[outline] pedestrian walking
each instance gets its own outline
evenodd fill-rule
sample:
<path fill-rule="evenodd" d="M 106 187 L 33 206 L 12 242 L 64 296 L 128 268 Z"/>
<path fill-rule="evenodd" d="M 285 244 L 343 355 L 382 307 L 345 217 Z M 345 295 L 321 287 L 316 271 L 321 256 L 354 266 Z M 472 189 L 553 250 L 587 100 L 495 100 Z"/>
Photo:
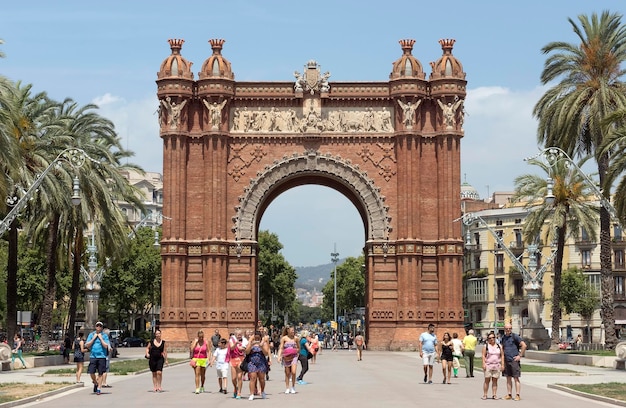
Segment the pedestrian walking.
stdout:
<path fill-rule="evenodd" d="M 218 348 L 214 351 L 209 364 L 211 366 L 215 366 L 217 374 L 217 378 L 219 387 L 219 392 L 224 394 L 228 393 L 227 389 L 228 379 L 228 373 L 230 370 L 230 366 L 227 360 L 228 349 L 227 346 L 228 341 L 225 338 L 221 338 L 218 344 Z"/>
<path fill-rule="evenodd" d="M 16 333 L 14 336 L 13 343 L 11 362 L 13 366 L 13 369 L 15 369 L 15 360 L 17 357 L 20 361 L 23 369 L 27 368 L 26 364 L 23 358 L 23 340 L 21 335 Z"/>
<path fill-rule="evenodd" d="M 277 357 L 284 369 L 285 377 L 285 383 L 286 389 L 285 394 L 295 394 L 296 374 L 299 350 L 298 343 L 295 338 L 295 331 L 293 327 L 289 326 L 284 326 L 281 338 Z"/>
<path fill-rule="evenodd" d="M 463 356 L 464 350 L 463 342 L 458 338 L 458 333 L 454 332 L 452 335 L 453 353 L 453 372 L 454 378 L 458 378 L 458 371 L 460 367 L 460 360 Z"/>
<path fill-rule="evenodd" d="M 84 358 L 85 354 L 84 354 L 87 350 L 84 345 L 84 332 L 79 332 L 73 343 L 74 355 L 74 361 L 76 364 L 76 383 L 82 383 L 81 378 L 82 373 L 84 364 Z"/>
<path fill-rule="evenodd" d="M 304 330 L 301 334 L 299 341 L 299 350 L 298 359 L 301 365 L 301 370 L 299 375 L 296 379 L 299 385 L 306 385 L 307 383 L 303 378 L 309 369 L 309 359 L 313 357 L 313 352 L 310 340 L 308 331 Z"/>
<path fill-rule="evenodd" d="M 85 348 L 90 349 L 90 359 L 88 367 L 88 373 L 92 379 L 93 387 L 93 392 L 100 396 L 106 368 L 106 361 L 109 347 L 110 347 L 109 339 L 106 333 L 103 333 L 103 322 L 98 321 L 95 326 L 95 330 L 89 334 L 85 343 Z"/>
<path fill-rule="evenodd" d="M 437 336 L 434 334 L 435 328 L 434 324 L 429 324 L 427 331 L 421 334 L 418 342 L 419 354 L 423 361 L 424 377 L 424 383 L 432 384 L 432 379 L 434 363 L 436 359 Z"/>
<path fill-rule="evenodd" d="M 162 375 L 164 364 L 168 364 L 167 351 L 166 343 L 162 338 L 162 332 L 158 328 L 154 333 L 154 338 L 149 342 L 145 352 L 145 356 L 148 360 L 149 368 L 152 374 L 152 379 L 154 392 L 162 392 Z"/>
<path fill-rule="evenodd" d="M 194 371 L 195 385 L 195 394 L 199 394 L 204 392 L 204 388 L 206 373 L 206 368 L 208 364 L 208 359 L 209 347 L 210 347 L 204 337 L 204 332 L 201 330 L 197 332 L 197 337 L 191 342 L 190 351 L 192 358 L 190 364 Z"/>
<path fill-rule="evenodd" d="M 366 347 L 366 343 L 361 331 L 358 331 L 356 336 L 354 340 L 355 346 L 356 344 L 357 356 L 357 361 L 361 361 L 362 359 L 362 353 L 363 351 Z"/>
<path fill-rule="evenodd" d="M 442 340 L 439 344 L 439 352 L 440 360 L 442 365 L 443 381 L 444 384 L 451 384 L 451 376 L 453 361 L 453 345 L 451 337 L 449 332 L 444 332 Z"/>
<path fill-rule="evenodd" d="M 261 332 L 257 331 L 249 341 L 245 351 L 249 361 L 248 366 L 249 380 L 249 387 L 250 391 L 249 400 L 252 401 L 256 393 L 259 392 L 262 399 L 266 399 L 265 386 L 265 377 L 270 363 L 267 358 L 270 354 L 269 345 L 267 342 L 262 342 L 262 337 Z"/>
<path fill-rule="evenodd" d="M 474 335 L 474 330 L 470 329 L 467 335 L 463 338 L 464 354 L 465 366 L 466 374 L 466 378 L 474 377 L 474 365 L 475 351 L 478 340 Z"/>

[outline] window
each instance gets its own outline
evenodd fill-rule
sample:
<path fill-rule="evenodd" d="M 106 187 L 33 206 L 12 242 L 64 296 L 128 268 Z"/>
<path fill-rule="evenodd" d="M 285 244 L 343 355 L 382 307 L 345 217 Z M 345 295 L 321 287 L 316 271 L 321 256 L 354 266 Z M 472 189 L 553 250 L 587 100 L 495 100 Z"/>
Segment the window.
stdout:
<path fill-rule="evenodd" d="M 601 293 L 601 277 L 599 273 L 594 273 L 590 274 L 587 274 L 591 287 L 595 289 L 599 293 Z"/>
<path fill-rule="evenodd" d="M 616 276 L 614 277 L 615 287 L 615 295 L 622 296 L 624 296 L 625 292 L 624 283 L 624 276 Z"/>
<path fill-rule="evenodd" d="M 475 321 L 479 321 L 482 320 L 482 309 L 478 308 L 475 313 Z"/>
<path fill-rule="evenodd" d="M 505 290 L 504 279 L 497 279 L 496 281 L 497 291 L 497 295 L 499 299 L 504 300 Z"/>
<path fill-rule="evenodd" d="M 479 246 L 480 244 L 480 234 L 476 232 L 475 234 L 474 232 L 474 240 L 476 245 Z"/>
<path fill-rule="evenodd" d="M 476 255 L 474 258 L 474 265 L 475 269 L 480 269 L 480 255 Z"/>
<path fill-rule="evenodd" d="M 479 302 L 487 300 L 487 279 L 474 279 L 468 281 L 468 302 Z"/>
<path fill-rule="evenodd" d="M 520 229 L 516 229 L 514 230 L 515 236 L 515 244 L 517 248 L 521 248 L 523 244 L 522 232 Z"/>
<path fill-rule="evenodd" d="M 620 225 L 615 224 L 614 227 L 613 233 L 614 241 L 619 242 L 620 242 L 623 240 L 622 235 L 622 229 Z"/>
<path fill-rule="evenodd" d="M 619 269 L 624 269 L 624 250 L 620 249 L 614 251 L 614 268 Z"/>
<path fill-rule="evenodd" d="M 499 307 L 498 309 L 497 307 L 498 319 L 499 321 L 503 321 L 505 318 L 505 308 L 503 307 Z"/>
<path fill-rule="evenodd" d="M 514 282 L 514 296 L 517 297 L 523 297 L 524 292 L 523 289 L 523 280 L 521 279 L 515 279 Z"/>
<path fill-rule="evenodd" d="M 496 269 L 496 273 L 500 273 L 498 274 L 504 273 L 504 254 L 497 254 L 495 255 Z"/>
<path fill-rule="evenodd" d="M 514 223 L 517 224 L 521 224 L 522 220 L 520 219 L 515 219 Z"/>
<path fill-rule="evenodd" d="M 496 226 L 502 226 L 503 224 L 502 220 L 496 220 Z"/>
<path fill-rule="evenodd" d="M 502 241 L 503 235 L 503 230 L 495 230 L 496 234 L 499 239 L 497 242 L 496 246 L 499 250 L 501 247 L 500 242 Z"/>
<path fill-rule="evenodd" d="M 581 259 L 583 268 L 588 269 L 590 268 L 591 264 L 591 251 L 589 250 L 582 250 L 581 253 Z"/>
<path fill-rule="evenodd" d="M 586 242 L 589 241 L 589 235 L 587 231 L 583 226 L 581 229 L 581 240 Z"/>

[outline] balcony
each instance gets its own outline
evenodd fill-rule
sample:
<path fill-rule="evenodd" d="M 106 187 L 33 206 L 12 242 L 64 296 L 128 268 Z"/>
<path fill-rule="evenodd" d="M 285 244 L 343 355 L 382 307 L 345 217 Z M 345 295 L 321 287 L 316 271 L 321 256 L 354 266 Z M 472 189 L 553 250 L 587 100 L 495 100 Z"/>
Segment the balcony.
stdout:
<path fill-rule="evenodd" d="M 525 249 L 525 246 L 523 242 L 520 242 L 514 241 L 509 243 L 509 248 L 513 254 L 517 257 L 523 253 Z"/>
<path fill-rule="evenodd" d="M 584 249 L 589 250 L 594 248 L 599 245 L 599 242 L 593 241 L 587 238 L 581 238 L 575 242 L 575 245 L 580 249 Z"/>
<path fill-rule="evenodd" d="M 599 262 L 592 262 L 585 264 L 581 263 L 583 262 L 579 262 L 577 263 L 568 263 L 568 268 L 576 268 L 580 269 L 584 271 L 588 271 L 592 270 L 594 271 L 598 271 L 602 268 Z"/>
<path fill-rule="evenodd" d="M 471 252 L 481 252 L 482 250 L 482 246 L 479 244 L 465 244 L 464 247 L 466 251 Z"/>
<path fill-rule="evenodd" d="M 496 265 L 495 270 L 496 275 L 504 275 L 504 266 L 497 266 Z"/>

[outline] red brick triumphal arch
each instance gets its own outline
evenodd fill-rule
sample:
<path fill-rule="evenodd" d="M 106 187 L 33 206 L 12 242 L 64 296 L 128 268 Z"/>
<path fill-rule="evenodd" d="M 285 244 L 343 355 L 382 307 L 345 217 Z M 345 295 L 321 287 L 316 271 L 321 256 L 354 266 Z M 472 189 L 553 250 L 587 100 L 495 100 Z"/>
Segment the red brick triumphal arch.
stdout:
<path fill-rule="evenodd" d="M 176 344 L 185 344 L 201 329 L 210 334 L 216 327 L 225 333 L 236 328 L 252 328 L 257 318 L 257 234 L 261 217 L 273 199 L 294 186 L 316 184 L 334 188 L 350 199 L 362 217 L 365 232 L 366 276 L 366 323 L 369 346 L 378 349 L 412 349 L 427 323 L 435 323 L 439 330 L 462 330 L 463 317 L 461 280 L 463 247 L 460 223 L 453 222 L 460 214 L 460 144 L 463 133 L 463 102 L 467 91 L 462 65 L 452 54 L 454 40 L 439 40 L 444 54 L 431 64 L 432 72 L 427 80 L 421 63 L 411 54 L 415 40 L 401 40 L 402 55 L 394 63 L 388 82 L 335 82 L 312 60 L 286 82 L 236 82 L 230 63 L 222 56 L 223 40 L 209 40 L 213 52 L 204 62 L 196 80 L 191 72 L 191 63 L 180 54 L 184 40 L 170 40 L 171 54 L 162 62 L 157 81 L 160 110 L 160 135 L 163 139 L 164 215 L 162 246 L 162 288 L 161 327 L 166 338 Z"/>

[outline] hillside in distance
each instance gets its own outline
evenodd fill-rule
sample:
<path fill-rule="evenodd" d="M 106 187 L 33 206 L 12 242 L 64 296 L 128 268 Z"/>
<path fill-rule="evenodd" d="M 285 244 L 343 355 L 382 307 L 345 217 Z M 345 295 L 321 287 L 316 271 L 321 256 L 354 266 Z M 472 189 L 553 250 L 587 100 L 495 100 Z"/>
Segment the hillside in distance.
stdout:
<path fill-rule="evenodd" d="M 320 292 L 329 280 L 330 280 L 332 272 L 334 268 L 334 263 L 323 264 L 325 265 L 303 267 L 295 267 L 296 273 L 298 277 L 295 284 L 295 288 L 300 288 L 308 290 L 316 289 Z M 337 264 L 338 266 L 344 261 L 340 259 Z"/>

